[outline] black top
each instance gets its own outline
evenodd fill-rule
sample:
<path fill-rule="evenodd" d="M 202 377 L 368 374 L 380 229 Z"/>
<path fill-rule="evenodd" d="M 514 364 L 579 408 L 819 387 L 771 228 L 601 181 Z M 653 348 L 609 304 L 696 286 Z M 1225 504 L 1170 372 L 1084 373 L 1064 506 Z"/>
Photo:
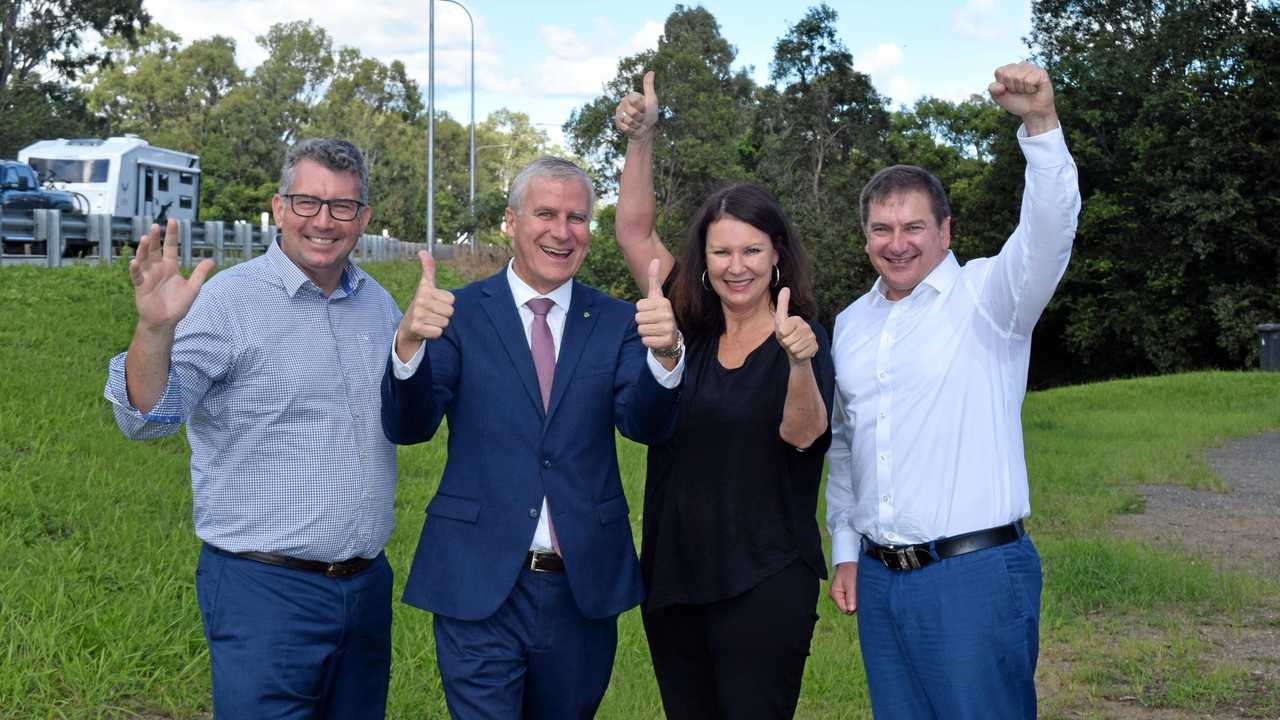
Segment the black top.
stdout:
<path fill-rule="evenodd" d="M 689 343 L 677 428 L 672 441 L 649 449 L 644 509 L 641 566 L 647 592 L 646 612 L 675 604 L 703 604 L 740 595 L 799 558 L 819 577 L 827 577 L 816 516 L 818 491 L 825 452 L 830 443 L 830 428 L 806 451 L 797 451 L 778 436 L 789 378 L 789 360 L 772 333 L 745 360 L 740 368 L 726 369 L 718 362 L 718 336 Z M 812 363 L 820 393 L 830 412 L 834 385 L 834 372 L 827 335 L 820 325 L 810 323 L 820 347 Z"/>

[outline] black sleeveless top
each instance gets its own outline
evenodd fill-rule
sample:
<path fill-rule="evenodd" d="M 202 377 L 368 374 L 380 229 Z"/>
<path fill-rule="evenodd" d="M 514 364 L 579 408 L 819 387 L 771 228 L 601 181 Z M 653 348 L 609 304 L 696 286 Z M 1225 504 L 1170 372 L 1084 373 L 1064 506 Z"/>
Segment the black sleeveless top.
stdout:
<path fill-rule="evenodd" d="M 719 337 L 692 341 L 688 347 L 677 429 L 671 441 L 649 449 L 643 520 L 641 565 L 647 593 L 646 612 L 675 604 L 703 604 L 739 595 L 800 558 L 818 577 L 827 577 L 816 515 L 818 491 L 825 452 L 830 443 L 830 428 L 803 453 L 790 446 L 778 436 L 789 377 L 789 360 L 772 333 L 745 360 L 740 368 L 726 369 L 717 360 Z M 810 323 L 820 346 L 812 364 L 818 387 L 829 413 L 834 387 L 834 372 L 827 333 L 817 323 Z"/>

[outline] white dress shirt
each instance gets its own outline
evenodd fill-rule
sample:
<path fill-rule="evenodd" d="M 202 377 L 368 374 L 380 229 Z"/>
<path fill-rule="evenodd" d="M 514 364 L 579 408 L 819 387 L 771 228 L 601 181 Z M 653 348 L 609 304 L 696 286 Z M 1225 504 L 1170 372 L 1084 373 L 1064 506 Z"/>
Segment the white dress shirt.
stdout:
<path fill-rule="evenodd" d="M 546 294 L 539 293 L 517 276 L 513 261 L 508 264 L 506 275 L 525 335 L 526 343 L 531 345 L 534 312 L 525 304 L 532 299 L 542 297 L 552 300 L 553 305 L 548 312 L 546 320 L 553 338 L 555 352 L 558 359 L 568 309 L 572 296 L 573 279 L 569 280 Z M 667 371 L 649 351 L 647 355 L 648 366 L 658 384 L 668 389 L 676 387 L 681 381 L 685 365 L 683 353 L 674 369 Z M 549 513 L 545 496 L 530 547 L 531 550 L 550 551 L 553 547 L 550 528 L 548 524 Z M 393 337 L 391 353 L 394 376 L 402 380 L 412 377 L 423 357 L 425 341 L 408 362 L 401 362 L 395 352 L 395 342 Z"/>
<path fill-rule="evenodd" d="M 1010 523 L 1030 514 L 1020 412 L 1025 394 L 1032 330 L 1068 264 L 1080 203 L 1076 170 L 1060 128 L 1029 138 L 1022 127 L 1017 134 L 1027 164 L 1019 224 L 996 257 L 976 259 L 961 267 L 951 253 L 906 297 L 894 302 L 885 298 L 881 281 L 837 316 L 832 340 L 837 383 L 826 495 L 833 564 L 858 560 L 860 534 L 878 543 L 894 545 L 920 543 Z"/>

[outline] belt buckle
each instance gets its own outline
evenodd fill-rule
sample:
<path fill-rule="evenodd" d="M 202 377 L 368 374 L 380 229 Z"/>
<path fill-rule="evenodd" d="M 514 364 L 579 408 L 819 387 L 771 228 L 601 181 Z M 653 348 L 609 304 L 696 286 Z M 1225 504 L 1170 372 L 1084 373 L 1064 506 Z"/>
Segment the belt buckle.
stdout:
<path fill-rule="evenodd" d="M 326 577 L 333 578 L 343 578 L 354 574 L 354 565 L 339 563 L 329 563 L 324 573 Z"/>
<path fill-rule="evenodd" d="M 881 548 L 882 561 L 887 567 L 894 570 L 919 569 L 922 565 L 916 555 L 916 549 L 912 546 L 904 546 L 906 547 L 892 548 L 893 547 Z M 896 565 L 889 562 L 889 558 L 893 558 L 896 562 Z"/>

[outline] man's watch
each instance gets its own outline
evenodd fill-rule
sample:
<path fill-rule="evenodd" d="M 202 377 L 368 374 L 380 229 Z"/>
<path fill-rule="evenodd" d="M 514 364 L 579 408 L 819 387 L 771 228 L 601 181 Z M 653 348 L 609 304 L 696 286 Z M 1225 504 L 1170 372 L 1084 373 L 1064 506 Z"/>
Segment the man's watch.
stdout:
<path fill-rule="evenodd" d="M 684 349 L 683 334 L 677 328 L 676 333 L 676 341 L 671 347 L 665 348 L 650 348 L 653 355 L 658 358 L 679 360 L 683 353 Z"/>

